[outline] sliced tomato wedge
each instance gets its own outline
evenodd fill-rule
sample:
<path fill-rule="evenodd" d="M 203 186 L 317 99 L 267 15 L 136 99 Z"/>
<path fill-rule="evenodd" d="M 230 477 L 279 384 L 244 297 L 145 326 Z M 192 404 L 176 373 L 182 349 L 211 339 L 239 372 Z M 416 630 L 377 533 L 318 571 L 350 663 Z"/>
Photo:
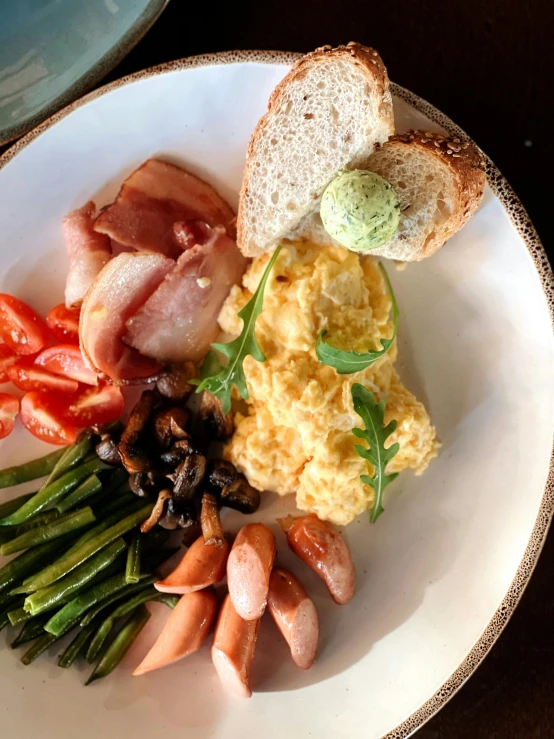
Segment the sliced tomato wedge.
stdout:
<path fill-rule="evenodd" d="M 29 355 L 36 354 L 47 345 L 49 337 L 48 327 L 41 317 L 24 302 L 10 295 L 0 293 L 0 336 L 6 345 L 16 353 L 22 355 Z"/>
<path fill-rule="evenodd" d="M 63 393 L 75 393 L 78 389 L 78 383 L 76 380 L 54 374 L 40 366 L 34 364 L 33 360 L 21 359 L 8 367 L 7 373 L 10 380 L 17 388 L 26 392 L 36 390 L 51 390 Z"/>
<path fill-rule="evenodd" d="M 63 418 L 64 407 L 67 401 L 64 396 L 49 392 L 31 391 L 26 394 L 21 401 L 20 417 L 23 424 L 33 435 L 42 440 L 57 445 L 68 445 L 75 441 L 77 434 L 77 429 Z"/>
<path fill-rule="evenodd" d="M 12 351 L 9 347 L 4 344 L 0 344 L 0 383 L 4 383 L 9 381 L 7 371 L 10 366 L 19 360 L 19 356 Z"/>
<path fill-rule="evenodd" d="M 118 419 L 124 408 L 124 399 L 121 391 L 117 386 L 106 384 L 101 384 L 96 387 L 87 388 L 73 396 L 68 407 L 64 411 L 63 418 L 70 423 L 81 426 L 110 423 Z"/>
<path fill-rule="evenodd" d="M 16 418 L 20 407 L 20 401 L 15 397 L 6 393 L 0 393 L 0 439 L 7 437 L 12 431 L 14 427 Z"/>
<path fill-rule="evenodd" d="M 67 308 L 64 304 L 60 304 L 51 309 L 47 316 L 46 321 L 47 325 L 57 341 L 64 343 L 79 344 L 79 327 L 80 309 L 75 309 Z"/>
<path fill-rule="evenodd" d="M 35 364 L 40 366 L 52 373 L 66 377 L 88 385 L 98 385 L 98 375 L 91 368 L 86 365 L 81 352 L 78 346 L 66 344 L 60 344 L 46 349 L 36 358 Z"/>

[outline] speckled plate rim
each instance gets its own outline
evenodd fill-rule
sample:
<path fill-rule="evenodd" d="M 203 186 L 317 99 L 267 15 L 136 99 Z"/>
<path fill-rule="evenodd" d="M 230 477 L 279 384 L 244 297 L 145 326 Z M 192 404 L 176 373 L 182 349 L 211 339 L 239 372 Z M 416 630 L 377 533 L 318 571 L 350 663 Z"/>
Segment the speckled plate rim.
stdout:
<path fill-rule="evenodd" d="M 480 637 L 457 668 L 432 697 L 393 730 L 384 735 L 381 739 L 405 739 L 415 732 L 442 708 L 476 670 L 499 637 L 520 600 L 536 565 L 546 538 L 554 512 L 554 444 L 548 474 L 540 506 L 528 544 L 514 578 L 504 598 Z M 162 64 L 127 76 L 101 87 L 59 111 L 22 138 L 0 157 L 0 170 L 23 149 L 47 130 L 76 109 L 112 90 L 139 80 L 170 72 L 196 67 L 247 62 L 290 65 L 303 55 L 293 52 L 248 50 L 222 52 L 186 58 Z M 509 184 L 489 157 L 485 154 L 488 184 L 501 203 L 515 228 L 521 237 L 535 265 L 547 303 L 551 320 L 554 327 L 554 275 L 539 237 L 524 207 Z M 470 137 L 448 117 L 428 102 L 397 84 L 391 83 L 391 93 L 402 99 L 452 135 L 471 141 Z"/>
<path fill-rule="evenodd" d="M 0 130 L 0 145 L 4 145 L 26 133 L 72 101 L 84 94 L 112 70 L 138 43 L 154 24 L 167 6 L 170 0 L 150 0 L 148 5 L 132 25 L 114 45 L 91 67 L 72 84 L 35 114 Z"/>

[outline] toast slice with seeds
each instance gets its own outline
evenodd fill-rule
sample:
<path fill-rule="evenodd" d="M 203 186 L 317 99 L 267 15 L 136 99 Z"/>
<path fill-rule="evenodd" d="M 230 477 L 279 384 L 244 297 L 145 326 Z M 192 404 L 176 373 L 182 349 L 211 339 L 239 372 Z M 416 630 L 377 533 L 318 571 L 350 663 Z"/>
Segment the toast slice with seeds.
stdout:
<path fill-rule="evenodd" d="M 295 230 L 306 215 L 317 209 L 322 192 L 331 180 L 345 167 L 356 167 L 368 159 L 378 144 L 385 142 L 394 131 L 392 104 L 387 71 L 377 51 L 354 43 L 336 48 L 323 47 L 305 56 L 297 62 L 271 95 L 267 112 L 258 123 L 249 145 L 237 218 L 237 240 L 242 252 L 249 257 L 256 256 L 275 247 L 280 240 Z"/>
<path fill-rule="evenodd" d="M 473 144 L 440 134 L 423 131 L 410 131 L 405 134 L 394 136 L 374 152 L 359 168 L 376 172 L 392 185 L 401 203 L 401 216 L 399 225 L 391 240 L 380 247 L 371 250 L 370 254 L 400 261 L 419 261 L 432 255 L 473 216 L 481 201 L 486 180 L 484 156 Z M 323 244 L 334 242 L 324 229 L 318 212 L 314 211 L 302 221 L 291 237 L 308 239 Z"/>

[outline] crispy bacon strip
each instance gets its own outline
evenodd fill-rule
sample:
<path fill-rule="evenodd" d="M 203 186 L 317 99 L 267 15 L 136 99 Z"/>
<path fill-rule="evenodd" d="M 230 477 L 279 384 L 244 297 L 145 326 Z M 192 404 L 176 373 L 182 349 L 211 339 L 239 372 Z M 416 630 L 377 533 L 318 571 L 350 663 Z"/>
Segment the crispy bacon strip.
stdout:
<path fill-rule="evenodd" d="M 178 256 L 182 248 L 174 230 L 174 223 L 198 218 L 211 226 L 223 226 L 230 236 L 234 236 L 234 212 L 212 187 L 180 167 L 155 159 L 150 159 L 130 175 L 123 184 L 115 202 L 104 210 L 97 218 L 94 227 L 96 232 L 107 235 L 122 245 L 142 251 L 151 251 L 174 257 Z"/>
<path fill-rule="evenodd" d="M 80 306 L 88 290 L 104 266 L 109 260 L 111 256 L 110 240 L 104 235 L 93 230 L 93 226 L 96 215 L 96 207 L 93 201 L 88 201 L 84 206 L 69 213 L 63 220 L 62 229 L 67 248 L 69 260 L 69 268 L 66 280 L 65 301 L 67 307 L 76 307 Z"/>
<path fill-rule="evenodd" d="M 174 267 L 150 298 L 126 322 L 127 331 L 123 340 L 142 354 L 156 359 L 160 362 L 198 361 L 205 355 L 218 333 L 217 317 L 232 285 L 238 283 L 245 269 L 246 261 L 239 251 L 234 241 L 229 238 L 222 227 L 210 228 L 205 229 L 206 241 L 184 251 Z"/>

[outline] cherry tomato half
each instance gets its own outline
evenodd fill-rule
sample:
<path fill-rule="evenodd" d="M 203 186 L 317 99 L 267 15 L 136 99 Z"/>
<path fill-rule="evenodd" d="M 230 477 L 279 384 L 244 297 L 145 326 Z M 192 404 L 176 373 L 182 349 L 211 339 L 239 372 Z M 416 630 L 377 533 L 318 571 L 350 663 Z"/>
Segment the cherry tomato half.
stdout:
<path fill-rule="evenodd" d="M 63 413 L 66 402 L 64 396 L 49 392 L 31 391 L 26 394 L 21 401 L 20 417 L 23 424 L 34 436 L 49 443 L 59 445 L 69 445 L 75 441 L 77 434 L 77 429 L 63 419 Z"/>
<path fill-rule="evenodd" d="M 0 344 L 0 383 L 4 383 L 10 381 L 7 372 L 8 368 L 13 364 L 19 360 L 19 356 L 12 351 L 9 347 L 4 344 Z"/>
<path fill-rule="evenodd" d="M 33 360 L 21 359 L 7 368 L 7 373 L 10 380 L 17 388 L 26 392 L 34 390 L 51 390 L 66 393 L 75 393 L 78 389 L 78 383 L 76 380 L 54 374 L 40 366 L 35 365 Z"/>
<path fill-rule="evenodd" d="M 0 393 L 0 440 L 6 437 L 10 434 L 14 427 L 16 417 L 19 411 L 20 404 L 18 398 L 6 393 Z"/>
<path fill-rule="evenodd" d="M 40 366 L 52 373 L 66 377 L 88 385 L 97 385 L 98 381 L 98 377 L 96 373 L 86 365 L 81 352 L 78 346 L 66 344 L 60 344 L 46 349 L 36 358 L 35 364 Z"/>
<path fill-rule="evenodd" d="M 57 341 L 64 343 L 79 344 L 79 327 L 80 309 L 67 308 L 64 304 L 60 304 L 51 309 L 46 318 L 46 323 Z"/>
<path fill-rule="evenodd" d="M 110 423 L 118 419 L 123 410 L 124 400 L 121 390 L 116 386 L 105 384 L 84 389 L 72 397 L 68 406 L 63 413 L 64 420 L 77 426 L 85 426 Z"/>
<path fill-rule="evenodd" d="M 6 345 L 16 353 L 22 355 L 36 354 L 48 344 L 49 332 L 46 324 L 38 314 L 22 301 L 10 295 L 0 293 L 0 336 Z"/>

